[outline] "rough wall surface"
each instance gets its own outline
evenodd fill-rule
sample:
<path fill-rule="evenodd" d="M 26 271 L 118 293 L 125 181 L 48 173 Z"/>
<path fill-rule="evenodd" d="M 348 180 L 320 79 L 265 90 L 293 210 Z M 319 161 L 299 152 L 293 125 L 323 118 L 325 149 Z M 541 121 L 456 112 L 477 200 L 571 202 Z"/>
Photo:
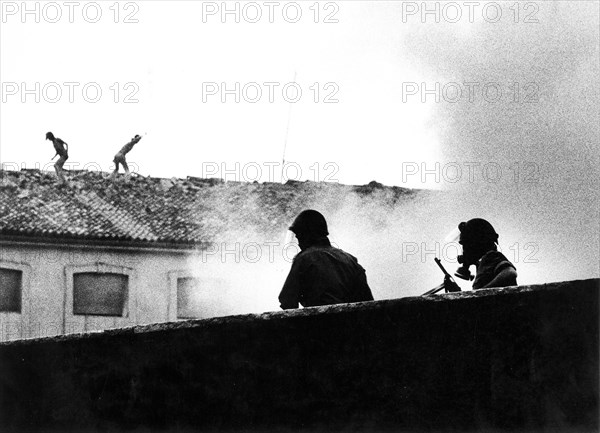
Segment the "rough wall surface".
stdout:
<path fill-rule="evenodd" d="M 0 345 L 0 430 L 147 431 L 235 430 L 272 431 L 300 430 L 317 431 L 344 430 L 377 431 L 594 431 L 598 430 L 599 279 L 487 290 L 421 298 L 410 298 L 282 312 L 145 326 L 91 334 L 4 343 Z"/>
<path fill-rule="evenodd" d="M 168 320 L 168 307 L 170 292 L 168 284 L 168 272 L 173 271 L 186 270 L 186 255 L 182 253 L 164 253 L 120 251 L 86 249 L 64 246 L 47 248 L 33 245 L 0 245 L 0 267 L 9 267 L 13 264 L 25 265 L 27 277 L 22 292 L 22 313 L 0 313 L 0 341 L 51 336 L 56 335 L 159 322 Z M 83 267 L 99 265 L 106 264 L 120 269 L 116 272 L 121 273 L 123 269 L 129 269 L 133 272 L 129 279 L 129 296 L 135 306 L 131 308 L 131 314 L 125 318 L 94 316 L 75 316 L 71 305 L 66 304 L 66 294 L 69 287 L 69 280 L 68 269 L 81 272 Z"/>

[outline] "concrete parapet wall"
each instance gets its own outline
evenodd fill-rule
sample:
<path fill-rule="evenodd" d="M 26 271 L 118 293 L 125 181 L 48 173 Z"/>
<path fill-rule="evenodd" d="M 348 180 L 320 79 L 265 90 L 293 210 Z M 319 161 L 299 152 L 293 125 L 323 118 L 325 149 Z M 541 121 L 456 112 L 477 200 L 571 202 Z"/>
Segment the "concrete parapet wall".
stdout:
<path fill-rule="evenodd" d="M 594 431 L 598 429 L 599 332 L 599 279 L 486 290 L 420 298 L 409 298 L 290 311 L 143 326 L 97 333 L 0 343 L 0 431 L 59 430 L 92 431 L 151 430 L 239 430 L 280 431 L 284 430 L 439 431 Z"/>

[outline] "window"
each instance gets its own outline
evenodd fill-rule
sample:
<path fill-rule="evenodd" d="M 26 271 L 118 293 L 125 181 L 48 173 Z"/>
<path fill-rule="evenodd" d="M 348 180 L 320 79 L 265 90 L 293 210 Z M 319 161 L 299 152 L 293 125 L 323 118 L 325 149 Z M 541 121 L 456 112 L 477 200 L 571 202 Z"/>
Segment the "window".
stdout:
<path fill-rule="evenodd" d="M 22 281 L 23 277 L 22 276 L 23 272 L 20 270 L 0 268 L 0 312 L 14 312 L 21 313 Z"/>
<path fill-rule="evenodd" d="M 94 331 L 111 328 L 129 326 L 137 324 L 137 291 L 139 287 L 137 274 L 134 269 L 102 262 L 95 262 L 86 264 L 65 266 L 66 288 L 64 295 L 64 305 L 67 307 L 63 309 L 65 333 Z M 120 260 L 120 256 L 116 255 L 115 260 Z"/>
<path fill-rule="evenodd" d="M 122 317 L 127 315 L 128 285 L 129 280 L 128 275 L 111 273 L 87 272 L 73 273 L 73 314 L 80 315 L 117 316 Z"/>
<path fill-rule="evenodd" d="M 198 318 L 202 316 L 202 303 L 200 295 L 201 294 L 198 279 L 191 277 L 181 277 L 177 279 L 177 318 L 187 319 L 194 318 Z"/>
<path fill-rule="evenodd" d="M 203 319 L 225 315 L 230 313 L 225 307 L 231 299 L 227 296 L 228 286 L 225 280 L 208 275 L 197 274 L 198 272 L 187 270 L 174 270 L 167 273 L 167 283 L 169 290 L 167 313 L 168 320 L 173 321 L 184 319 Z"/>

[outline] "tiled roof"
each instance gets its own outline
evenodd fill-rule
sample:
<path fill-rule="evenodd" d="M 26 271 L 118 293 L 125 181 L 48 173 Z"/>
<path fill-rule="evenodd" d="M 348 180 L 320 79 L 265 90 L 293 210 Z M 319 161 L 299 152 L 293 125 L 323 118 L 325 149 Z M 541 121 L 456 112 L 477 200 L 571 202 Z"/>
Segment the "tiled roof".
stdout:
<path fill-rule="evenodd" d="M 219 240 L 224 233 L 251 231 L 263 233 L 281 233 L 299 211 L 318 203 L 324 208 L 334 210 L 342 206 L 345 200 L 366 200 L 374 193 L 385 195 L 385 200 L 392 204 L 414 191 L 397 187 L 385 187 L 374 182 L 364 186 L 356 187 L 332 183 L 290 182 L 285 184 L 225 182 L 219 179 L 168 179 L 133 176 L 126 182 L 122 176 L 114 183 L 107 173 L 82 171 L 66 171 L 67 186 L 59 187 L 54 173 L 31 170 L 16 171 L 0 171 L 0 235 L 31 239 L 48 238 L 141 243 L 145 245 L 170 244 L 196 246 Z"/>

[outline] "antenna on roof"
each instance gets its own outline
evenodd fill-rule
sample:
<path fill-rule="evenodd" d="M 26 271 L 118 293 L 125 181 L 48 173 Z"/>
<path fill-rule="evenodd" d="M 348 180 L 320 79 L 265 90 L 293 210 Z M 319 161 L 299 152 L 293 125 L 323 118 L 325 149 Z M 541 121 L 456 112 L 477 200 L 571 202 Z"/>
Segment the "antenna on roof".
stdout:
<path fill-rule="evenodd" d="M 281 183 L 283 183 L 283 177 L 285 162 L 285 158 L 288 138 L 291 118 L 292 108 L 292 102 L 289 102 L 288 116 L 285 137 L 284 142 L 284 146 L 282 160 L 281 179 Z M 296 72 L 295 70 L 294 75 L 293 84 L 294 82 L 295 84 L 297 75 L 297 70 Z"/>

